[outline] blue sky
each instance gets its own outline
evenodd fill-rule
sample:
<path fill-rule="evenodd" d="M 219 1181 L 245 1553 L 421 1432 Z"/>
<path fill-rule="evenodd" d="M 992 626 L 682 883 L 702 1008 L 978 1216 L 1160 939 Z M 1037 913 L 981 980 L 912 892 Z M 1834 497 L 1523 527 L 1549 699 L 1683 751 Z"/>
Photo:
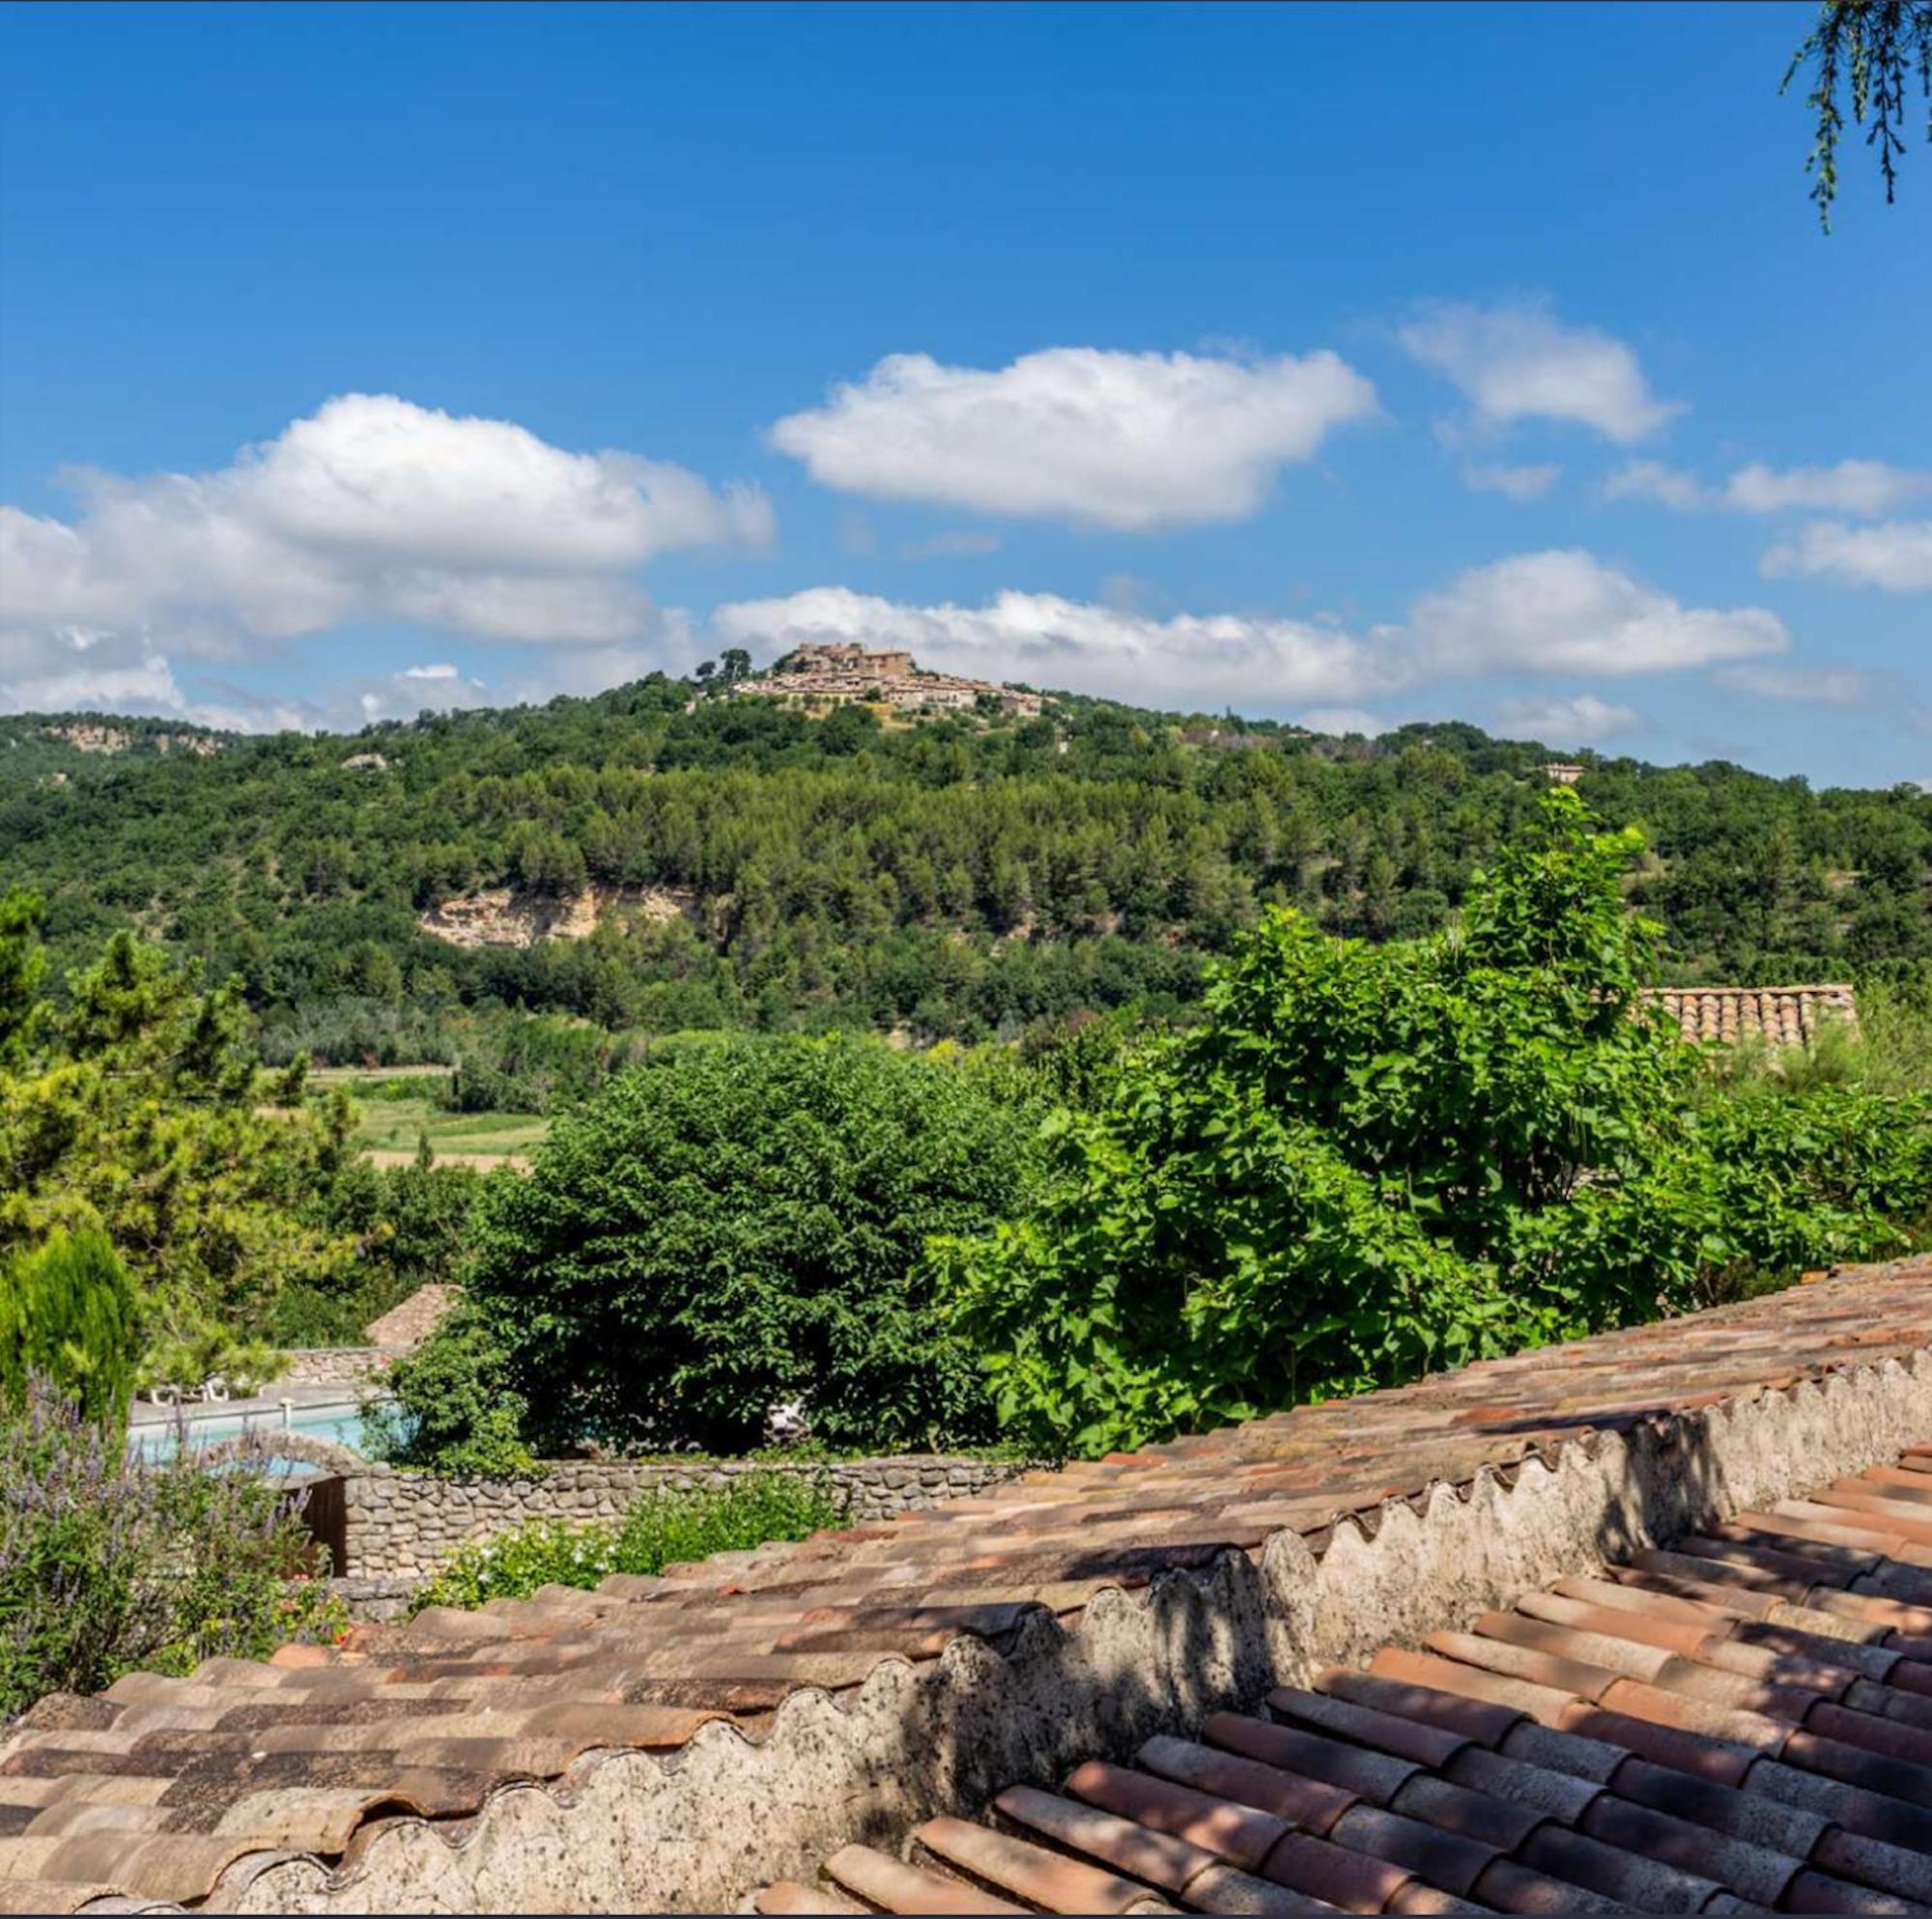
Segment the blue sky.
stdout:
<path fill-rule="evenodd" d="M 1911 152 L 1895 209 L 1854 152 L 1829 240 L 1804 197 L 1805 111 L 1776 89 L 1809 7 L 954 8 L 35 7 L 0 9 L 0 708 L 99 705 L 271 726 L 587 690 L 741 643 L 765 658 L 799 636 L 876 637 L 954 670 L 1348 725 L 1446 716 L 1566 744 L 1871 783 L 1932 774 L 1931 149 Z"/>

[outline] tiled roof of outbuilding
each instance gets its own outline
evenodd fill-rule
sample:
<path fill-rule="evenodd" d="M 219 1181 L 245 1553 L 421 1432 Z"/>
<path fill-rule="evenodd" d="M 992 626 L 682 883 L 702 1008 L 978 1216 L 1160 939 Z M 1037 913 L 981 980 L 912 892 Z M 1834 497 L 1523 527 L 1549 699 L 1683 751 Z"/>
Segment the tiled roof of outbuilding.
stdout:
<path fill-rule="evenodd" d="M 1208 1566 L 1231 1549 L 1256 1555 L 1273 1535 L 1292 1530 L 1320 1547 L 1340 1517 L 1518 1465 L 1593 1429 L 1627 1431 L 1661 1414 L 1754 1397 L 1836 1371 L 1932 1351 L 1932 1266 L 1918 1261 L 1869 1268 L 1744 1305 L 1480 1365 L 1359 1398 L 1312 1406 L 1141 1453 L 1025 1477 L 980 1497 L 792 1544 L 669 1568 L 663 1578 L 613 1577 L 592 1594 L 555 1588 L 472 1612 L 430 1609 L 407 1626 L 358 1626 L 341 1648 L 286 1648 L 269 1662 L 212 1659 L 185 1680 L 135 1674 L 96 1699 L 51 1698 L 0 1738 L 0 1910 L 69 1909 L 110 1893 L 192 1903 L 245 1855 L 294 1851 L 339 1859 L 367 1822 L 412 1809 L 433 1820 L 466 1818 L 508 1781 L 565 1781 L 586 1752 L 676 1749 L 705 1721 L 726 1717 L 759 1737 L 779 1702 L 802 1688 L 852 1689 L 887 1658 L 928 1661 L 963 1632 L 1003 1645 L 1037 1607 L 1071 1620 L 1104 1588 L 1141 1588 L 1168 1568 Z M 1805 1542 L 1753 1571 L 1725 1545 L 1747 1576 L 1716 1575 L 1741 1592 L 1776 1594 L 1841 1550 Z M 1932 1606 L 1923 1546 L 1896 1551 L 1899 1603 Z M 1874 1547 L 1845 1546 L 1865 1580 Z M 1895 1626 L 1932 1634 L 1931 1613 Z M 1804 1740 L 1823 1736 L 1823 1720 L 1784 1738 Z"/>
<path fill-rule="evenodd" d="M 1759 1034 L 1773 1047 L 1809 1043 L 1829 1021 L 1856 1027 L 1858 1018 L 1855 989 L 1849 983 L 1761 987 L 1712 986 L 1655 989 L 1645 996 L 1662 1006 L 1678 1024 L 1684 1038 L 1689 1042 L 1721 1041 L 1729 1044 L 1750 1034 Z"/>
<path fill-rule="evenodd" d="M 461 1297 L 461 1288 L 452 1284 L 432 1282 L 421 1286 L 364 1330 L 369 1344 L 392 1351 L 410 1350 L 429 1336 Z"/>
<path fill-rule="evenodd" d="M 1932 1443 L 1889 1468 L 1843 1480 L 1809 1501 L 1784 1501 L 1598 1577 L 1570 1578 L 1459 1630 L 1268 1695 L 1266 1719 L 1222 1711 L 1207 1719 L 1198 1740 L 1154 1736 L 1127 1766 L 1087 1763 L 1056 1793 L 1020 1786 L 998 1796 L 984 1823 L 940 1818 L 918 1828 L 907 1857 L 851 1845 L 830 1858 L 823 1883 L 769 1886 L 754 1903 L 762 1913 L 846 1911 L 1268 1912 L 1804 1912 L 1932 1915 Z"/>

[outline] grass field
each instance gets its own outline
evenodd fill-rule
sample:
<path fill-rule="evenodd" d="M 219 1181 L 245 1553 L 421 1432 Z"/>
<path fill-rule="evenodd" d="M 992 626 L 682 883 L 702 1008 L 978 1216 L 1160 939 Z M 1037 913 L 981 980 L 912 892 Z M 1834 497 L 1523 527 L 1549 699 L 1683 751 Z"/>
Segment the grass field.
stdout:
<path fill-rule="evenodd" d="M 312 1075 L 312 1084 L 344 1089 L 357 1103 L 356 1143 L 379 1165 L 402 1164 L 414 1159 L 419 1137 L 426 1134 L 437 1162 L 474 1166 L 481 1170 L 502 1164 L 521 1165 L 549 1130 L 549 1119 L 529 1115 L 502 1113 L 454 1114 L 440 1110 L 429 1096 L 369 1098 L 360 1089 L 402 1078 L 433 1078 L 440 1069 L 324 1069 Z"/>

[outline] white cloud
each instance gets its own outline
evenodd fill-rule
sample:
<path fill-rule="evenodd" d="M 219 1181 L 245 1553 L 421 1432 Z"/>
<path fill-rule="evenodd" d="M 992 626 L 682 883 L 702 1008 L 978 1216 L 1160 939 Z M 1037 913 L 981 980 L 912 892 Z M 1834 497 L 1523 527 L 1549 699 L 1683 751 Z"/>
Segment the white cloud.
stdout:
<path fill-rule="evenodd" d="M 1640 438 L 1684 409 L 1680 404 L 1662 402 L 1654 395 L 1634 352 L 1627 344 L 1594 327 L 1564 325 L 1544 300 L 1489 305 L 1447 302 L 1431 303 L 1397 332 L 1398 341 L 1414 358 L 1453 382 L 1473 405 L 1479 425 L 1500 428 L 1529 417 L 1581 423 L 1621 443 Z"/>
<path fill-rule="evenodd" d="M 1814 522 L 1801 528 L 1795 537 L 1773 548 L 1766 555 L 1761 570 L 1771 577 L 1795 575 L 1824 577 L 1849 585 L 1875 586 L 1893 592 L 1932 591 L 1932 521 L 1896 521 L 1857 528 L 1840 522 Z"/>
<path fill-rule="evenodd" d="M 35 659 L 83 634 L 205 659 L 230 656 L 355 620 L 403 620 L 489 638 L 609 645 L 647 631 L 655 611 L 631 576 L 656 554 L 678 548 L 769 540 L 771 510 L 757 492 L 735 487 L 717 492 L 687 470 L 624 452 L 570 453 L 509 422 L 454 416 L 390 396 L 340 396 L 215 472 L 129 478 L 81 470 L 67 476 L 82 504 L 71 523 L 0 506 L 0 676 L 33 675 Z"/>
<path fill-rule="evenodd" d="M 1597 675 L 1676 670 L 1782 651 L 1788 642 L 1782 624 L 1767 610 L 1690 607 L 1583 552 L 1559 550 L 1524 555 L 1472 570 L 1417 602 L 1406 620 L 1355 635 L 1331 624 L 1247 614 L 1156 615 L 1131 606 L 1075 602 L 1054 595 L 1006 592 L 981 606 L 911 606 L 836 586 L 719 607 L 710 624 L 718 641 L 776 653 L 807 641 L 847 641 L 909 649 L 926 665 L 995 680 L 1012 680 L 1161 705 L 1348 707 L 1429 681 L 1475 677 L 1498 671 Z"/>
<path fill-rule="evenodd" d="M 838 386 L 824 407 L 783 417 L 770 430 L 772 444 L 804 462 L 815 480 L 838 489 L 879 498 L 932 500 L 1001 515 L 1059 517 L 1122 530 L 1247 518 L 1259 509 L 1280 466 L 1311 458 L 1332 429 L 1376 409 L 1374 387 L 1331 351 L 1259 360 L 1062 347 L 1031 353 L 999 370 L 946 366 L 922 353 L 881 359 L 863 381 Z"/>
<path fill-rule="evenodd" d="M 1724 504 L 1743 511 L 1771 512 L 1795 509 L 1869 518 L 1885 514 L 1932 490 L 1932 473 L 1896 468 L 1879 461 L 1846 460 L 1828 467 L 1798 467 L 1779 471 L 1754 463 L 1733 473 L 1724 491 Z"/>
<path fill-rule="evenodd" d="M 1766 699 L 1850 707 L 1865 703 L 1873 697 L 1879 685 L 1872 674 L 1861 668 L 1807 668 L 1796 666 L 1749 665 L 1723 668 L 1714 676 L 1721 685 Z"/>
<path fill-rule="evenodd" d="M 1382 630 L 1411 661 L 1414 677 L 1503 670 L 1612 675 L 1679 669 L 1785 650 L 1789 638 L 1779 618 L 1765 608 L 1693 608 L 1578 550 L 1552 550 L 1510 558 L 1467 571 L 1443 590 L 1418 600 L 1404 630 Z"/>
<path fill-rule="evenodd" d="M 1633 730 L 1642 723 L 1639 715 L 1631 707 L 1607 702 L 1596 695 L 1587 693 L 1574 696 L 1539 695 L 1505 702 L 1496 709 L 1496 723 L 1515 734 L 1556 745 L 1580 745 Z"/>
<path fill-rule="evenodd" d="M 1683 512 L 1718 508 L 1752 513 L 1807 510 L 1869 517 L 1890 511 L 1932 488 L 1932 475 L 1870 461 L 1847 460 L 1833 466 L 1776 469 L 1757 463 L 1737 469 L 1721 487 L 1708 486 L 1690 473 L 1648 461 L 1631 462 L 1604 484 L 1606 498 L 1645 498 Z"/>
<path fill-rule="evenodd" d="M 122 663 L 98 666 L 77 663 L 65 668 L 51 662 L 36 662 L 42 669 L 0 680 L 0 710 L 39 712 L 100 711 L 133 714 L 187 715 L 186 705 L 166 659 L 151 655 Z"/>
<path fill-rule="evenodd" d="M 1605 482 L 1603 492 L 1607 499 L 1633 498 L 1649 500 L 1681 511 L 1700 510 L 1716 503 L 1716 498 L 1695 476 L 1653 461 L 1637 461 L 1627 464 Z"/>
<path fill-rule="evenodd" d="M 1562 468 L 1554 464 L 1515 466 L 1474 466 L 1464 468 L 1465 483 L 1475 490 L 1496 492 L 1515 501 L 1523 502 L 1543 496 L 1560 476 Z"/>

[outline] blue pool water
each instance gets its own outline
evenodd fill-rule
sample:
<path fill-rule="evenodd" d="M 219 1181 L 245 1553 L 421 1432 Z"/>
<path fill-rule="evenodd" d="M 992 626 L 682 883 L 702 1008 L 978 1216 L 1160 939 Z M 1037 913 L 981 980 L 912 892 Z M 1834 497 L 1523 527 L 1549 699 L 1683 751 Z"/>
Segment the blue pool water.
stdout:
<path fill-rule="evenodd" d="M 285 1424 L 280 1407 L 237 1414 L 203 1408 L 192 1409 L 187 1427 L 190 1444 L 203 1447 L 237 1438 L 251 1430 L 268 1434 L 284 1430 L 360 1450 L 362 1437 L 359 1402 L 354 1400 L 293 1408 Z M 130 1433 L 130 1444 L 149 1459 L 168 1456 L 177 1449 L 179 1426 L 173 1419 L 137 1425 Z"/>

